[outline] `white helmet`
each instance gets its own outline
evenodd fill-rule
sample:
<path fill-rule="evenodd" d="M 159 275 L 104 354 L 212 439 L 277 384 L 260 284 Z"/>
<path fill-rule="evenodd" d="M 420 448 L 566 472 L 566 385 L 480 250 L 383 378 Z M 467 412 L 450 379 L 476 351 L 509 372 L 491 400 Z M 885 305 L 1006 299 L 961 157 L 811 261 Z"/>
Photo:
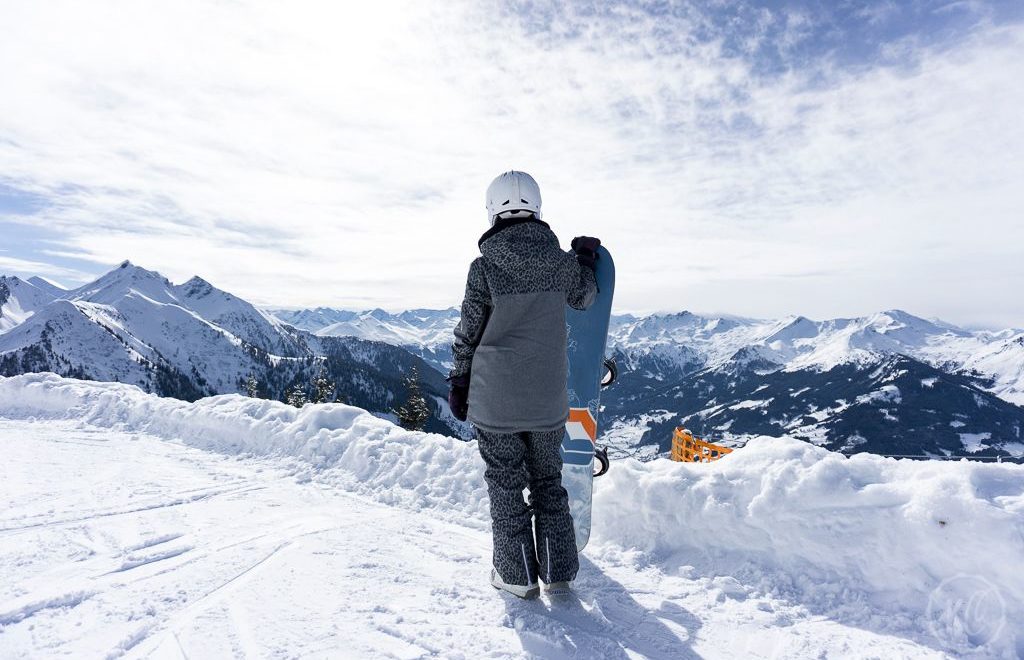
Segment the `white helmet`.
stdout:
<path fill-rule="evenodd" d="M 489 221 L 493 224 L 499 215 L 507 214 L 514 216 L 530 213 L 541 219 L 541 196 L 538 184 L 528 173 L 517 171 L 509 171 L 495 178 L 489 186 L 486 195 L 486 203 Z"/>

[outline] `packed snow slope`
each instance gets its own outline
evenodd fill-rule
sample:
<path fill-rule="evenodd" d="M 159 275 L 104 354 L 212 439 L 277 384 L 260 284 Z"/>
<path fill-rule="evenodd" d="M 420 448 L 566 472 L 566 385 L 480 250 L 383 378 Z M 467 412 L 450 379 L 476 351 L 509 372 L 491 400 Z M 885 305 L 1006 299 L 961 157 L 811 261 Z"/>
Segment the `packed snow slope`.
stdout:
<path fill-rule="evenodd" d="M 584 554 L 575 600 L 523 602 L 494 593 L 485 582 L 489 562 L 487 499 L 475 443 L 402 430 L 357 408 L 338 404 L 291 406 L 229 394 L 189 403 L 149 395 L 134 387 L 36 374 L 0 379 L 0 435 L 5 457 L 0 489 L 0 657 L 302 655 L 364 657 L 489 656 L 595 657 L 1021 657 L 1024 645 L 1024 466 L 1006 464 L 901 461 L 863 454 L 848 458 L 793 439 L 762 437 L 712 465 L 619 461 L 596 485 L 593 541 Z"/>

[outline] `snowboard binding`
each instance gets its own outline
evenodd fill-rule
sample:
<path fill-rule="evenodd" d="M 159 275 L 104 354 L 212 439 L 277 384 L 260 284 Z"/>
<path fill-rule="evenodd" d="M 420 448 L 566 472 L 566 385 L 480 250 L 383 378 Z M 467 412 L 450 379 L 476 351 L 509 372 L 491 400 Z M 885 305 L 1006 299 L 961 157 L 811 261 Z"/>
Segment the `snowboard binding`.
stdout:
<path fill-rule="evenodd" d="M 598 448 L 595 448 L 595 459 L 600 465 L 599 469 L 592 475 L 596 478 L 607 473 L 610 467 L 610 461 L 607 448 L 602 447 Z"/>
<path fill-rule="evenodd" d="M 605 373 L 601 381 L 600 386 L 602 390 L 608 387 L 616 381 L 618 374 L 617 366 L 613 358 L 605 358 L 603 362 Z M 593 477 L 598 477 L 607 473 L 610 467 L 610 461 L 607 448 L 603 447 L 595 447 L 594 457 L 599 465 L 598 469 L 593 473 Z"/>
<path fill-rule="evenodd" d="M 615 360 L 612 358 L 605 358 L 603 364 L 606 370 L 600 384 L 601 389 L 607 388 L 616 381 L 618 374 L 617 366 Z"/>

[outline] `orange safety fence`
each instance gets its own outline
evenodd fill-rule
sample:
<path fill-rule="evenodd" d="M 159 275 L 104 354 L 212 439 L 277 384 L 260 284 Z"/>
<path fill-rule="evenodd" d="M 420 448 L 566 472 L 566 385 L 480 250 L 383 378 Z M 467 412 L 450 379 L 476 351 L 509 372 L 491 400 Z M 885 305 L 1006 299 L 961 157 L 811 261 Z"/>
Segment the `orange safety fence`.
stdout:
<path fill-rule="evenodd" d="M 711 462 L 734 450 L 706 442 L 692 435 L 688 429 L 676 428 L 673 435 L 671 457 L 673 461 L 688 462 Z"/>

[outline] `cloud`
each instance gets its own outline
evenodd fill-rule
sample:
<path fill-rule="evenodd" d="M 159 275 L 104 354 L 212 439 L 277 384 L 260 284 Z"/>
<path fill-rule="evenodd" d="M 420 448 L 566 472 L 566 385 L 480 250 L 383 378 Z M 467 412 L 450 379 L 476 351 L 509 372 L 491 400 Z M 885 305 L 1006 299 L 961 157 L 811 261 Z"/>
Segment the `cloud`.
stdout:
<path fill-rule="evenodd" d="M 83 282 L 89 280 L 88 276 L 80 271 L 53 265 L 49 263 L 17 258 L 0 254 L 0 272 L 20 275 L 26 278 L 38 275 L 47 279 L 68 280 L 75 282 Z"/>
<path fill-rule="evenodd" d="M 478 234 L 486 228 L 482 193 L 492 176 L 515 166 L 536 175 L 545 193 L 545 212 L 564 241 L 580 232 L 600 235 L 615 252 L 620 275 L 620 309 L 728 309 L 741 314 L 850 314 L 897 306 L 954 319 L 1024 323 L 1003 312 L 1006 286 L 1024 286 L 1013 245 L 1024 239 L 1019 221 L 1024 134 L 1017 118 L 1024 94 L 1018 82 L 1024 35 L 1018 23 L 980 20 L 939 41 L 926 34 L 868 32 L 902 24 L 887 3 L 853 23 L 810 11 L 781 12 L 729 3 L 720 11 L 684 4 L 659 14 L 632 4 L 527 3 L 182 3 L 153 7 L 130 3 L 24 3 L 1 10 L 10 29 L 1 44 L 0 184 L 50 201 L 31 220 L 61 233 L 60 251 L 110 265 L 127 258 L 179 280 L 197 273 L 227 289 L 265 304 L 419 307 L 457 304 Z M 935 287 L 955 274 L 957 299 Z"/>

